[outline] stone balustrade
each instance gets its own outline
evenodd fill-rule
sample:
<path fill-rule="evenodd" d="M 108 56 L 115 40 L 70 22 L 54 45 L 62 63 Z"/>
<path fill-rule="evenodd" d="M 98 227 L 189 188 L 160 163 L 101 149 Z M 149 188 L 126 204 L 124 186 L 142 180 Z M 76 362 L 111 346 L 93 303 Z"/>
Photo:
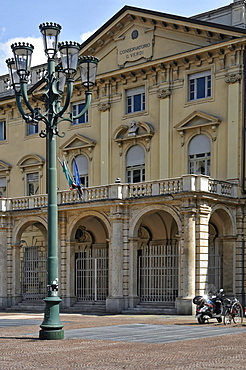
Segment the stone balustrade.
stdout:
<path fill-rule="evenodd" d="M 239 187 L 237 183 L 215 180 L 203 175 L 184 175 L 183 177 L 161 180 L 148 181 L 140 183 L 118 183 L 100 186 L 91 187 L 83 189 L 83 195 L 81 199 L 76 190 L 60 191 L 58 193 L 58 206 L 63 205 L 84 202 L 97 201 L 111 199 L 124 199 L 157 196 L 186 192 L 205 192 L 218 195 L 235 198 L 238 197 Z M 42 208 L 47 206 L 47 195 L 37 195 L 33 196 L 29 196 L 13 198 L 0 198 L 0 211 L 4 212 L 11 211 Z"/>

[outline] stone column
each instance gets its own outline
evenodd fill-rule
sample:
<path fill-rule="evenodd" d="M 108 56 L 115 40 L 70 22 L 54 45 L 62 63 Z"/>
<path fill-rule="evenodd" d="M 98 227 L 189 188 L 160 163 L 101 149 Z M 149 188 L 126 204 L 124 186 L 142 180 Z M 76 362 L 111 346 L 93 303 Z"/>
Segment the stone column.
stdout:
<path fill-rule="evenodd" d="M 66 241 L 66 277 L 65 286 L 66 294 L 64 298 L 63 297 L 64 305 L 65 307 L 69 307 L 73 305 L 77 300 L 75 296 L 75 242 Z"/>
<path fill-rule="evenodd" d="M 111 238 L 109 241 L 109 295 L 106 301 L 106 308 L 107 312 L 116 313 L 120 313 L 124 309 L 123 286 L 123 215 L 124 217 L 123 211 L 120 206 L 114 206 L 111 210 L 110 218 L 111 224 Z"/>
<path fill-rule="evenodd" d="M 238 233 L 236 242 L 235 247 L 235 270 L 234 274 L 235 278 L 235 294 L 240 300 L 244 308 L 245 306 L 245 291 L 246 287 L 245 276 L 246 256 L 245 249 L 245 237 L 246 223 L 246 219 L 244 213 L 244 205 L 237 208 L 237 213 L 236 217 L 237 223 L 237 233 Z"/>
<path fill-rule="evenodd" d="M 129 241 L 129 308 L 133 308 L 139 303 L 140 299 L 138 295 L 138 288 L 137 284 L 138 278 L 137 273 L 138 275 L 138 263 L 137 258 L 138 258 L 137 254 L 139 238 L 130 238 Z"/>
<path fill-rule="evenodd" d="M 15 278 L 15 276 L 13 273 L 13 258 L 12 237 L 13 228 L 12 225 L 10 218 L 9 217 L 7 223 L 8 221 L 7 236 L 7 262 L 6 260 L 7 268 L 7 306 L 11 306 L 13 304 L 12 299 L 14 295 L 14 291 L 13 278 Z"/>
<path fill-rule="evenodd" d="M 59 285 L 60 295 L 62 299 L 62 303 L 61 304 L 62 306 L 66 306 L 66 301 L 65 297 L 67 297 L 67 287 L 66 283 L 67 277 L 70 273 L 70 271 L 68 272 L 66 264 L 67 256 L 66 234 L 66 227 L 67 221 L 65 211 L 63 211 L 59 213 L 58 220 L 59 225 L 58 226 L 59 231 L 60 247 L 60 254 L 59 258 L 60 262 L 59 275 L 59 280 L 60 278 Z"/>
<path fill-rule="evenodd" d="M 6 228 L 3 220 L 1 220 L 0 233 L 0 308 L 3 308 L 7 307 L 7 230 Z"/>
<path fill-rule="evenodd" d="M 197 259 L 196 274 L 196 294 L 198 295 L 204 293 L 205 286 L 207 282 L 208 266 L 208 259 L 209 237 L 209 221 L 211 209 L 208 205 L 202 204 L 199 208 L 197 215 L 197 238 L 196 236 L 197 243 L 196 248 L 197 256 L 196 261 Z"/>
<path fill-rule="evenodd" d="M 18 304 L 22 300 L 21 291 L 21 272 L 20 255 L 21 245 L 12 245 L 12 274 L 11 288 L 12 286 L 11 293 L 11 306 L 14 305 Z"/>
<path fill-rule="evenodd" d="M 177 306 L 177 310 L 178 314 L 182 314 L 187 315 L 193 314 L 195 309 L 192 301 L 195 295 L 195 278 L 196 256 L 196 218 L 196 208 L 188 207 L 182 211 L 183 215 L 183 245 L 181 249 L 181 287 L 182 296 L 178 298 L 176 302 Z"/>

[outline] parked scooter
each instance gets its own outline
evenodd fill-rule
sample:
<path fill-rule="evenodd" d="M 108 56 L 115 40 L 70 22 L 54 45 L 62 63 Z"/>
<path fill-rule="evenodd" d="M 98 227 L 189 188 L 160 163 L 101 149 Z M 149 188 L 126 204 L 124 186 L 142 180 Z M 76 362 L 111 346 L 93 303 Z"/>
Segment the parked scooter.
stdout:
<path fill-rule="evenodd" d="M 203 324 L 210 319 L 216 318 L 219 323 L 223 322 L 222 321 L 223 309 L 223 301 L 224 293 L 223 289 L 220 289 L 219 294 L 214 286 L 215 285 L 209 286 L 208 286 L 205 292 L 204 296 L 198 296 L 194 297 L 193 302 L 197 307 L 196 310 L 196 317 L 199 323 L 199 324 Z"/>

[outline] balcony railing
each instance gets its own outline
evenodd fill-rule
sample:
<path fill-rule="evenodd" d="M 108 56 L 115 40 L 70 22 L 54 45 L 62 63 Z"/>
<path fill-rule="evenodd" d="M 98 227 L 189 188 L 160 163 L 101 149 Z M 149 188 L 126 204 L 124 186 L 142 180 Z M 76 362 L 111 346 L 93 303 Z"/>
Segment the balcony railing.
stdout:
<path fill-rule="evenodd" d="M 123 183 L 118 183 L 100 186 L 91 187 L 83 189 L 83 197 L 79 198 L 78 194 L 75 190 L 63 191 L 58 191 L 58 205 L 62 205 L 104 200 L 137 198 L 146 197 L 166 195 L 184 192 L 202 192 L 235 198 L 238 196 L 238 184 L 219 180 L 215 180 L 203 175 L 185 175 L 181 177 L 163 180 L 145 181 L 147 182 L 129 184 Z M 0 198 L 0 212 L 42 208 L 47 206 L 47 195 L 36 195 L 34 196 L 29 196 L 13 198 Z"/>

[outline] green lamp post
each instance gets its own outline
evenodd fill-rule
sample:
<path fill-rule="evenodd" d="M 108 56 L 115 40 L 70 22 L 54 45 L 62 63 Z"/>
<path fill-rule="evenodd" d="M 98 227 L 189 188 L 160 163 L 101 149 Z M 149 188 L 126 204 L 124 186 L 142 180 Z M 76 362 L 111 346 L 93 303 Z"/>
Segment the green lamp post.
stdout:
<path fill-rule="evenodd" d="M 80 117 L 87 111 L 91 101 L 91 89 L 95 84 L 98 59 L 94 57 L 85 57 L 78 58 L 80 46 L 77 42 L 65 42 L 58 44 L 58 37 L 61 30 L 61 25 L 54 23 L 43 23 L 39 27 L 43 37 L 45 53 L 47 57 L 47 69 L 45 77 L 46 83 L 46 90 L 42 97 L 46 107 L 46 111 L 42 114 L 39 108 L 33 108 L 28 100 L 27 87 L 30 72 L 31 58 L 34 47 L 30 44 L 26 43 L 16 43 L 11 46 L 14 56 L 6 61 L 9 71 L 11 85 L 15 92 L 17 106 L 25 122 L 34 125 L 41 121 L 45 122 L 45 130 L 42 130 L 39 134 L 41 138 L 46 138 L 47 151 L 47 165 L 48 217 L 48 235 L 47 296 L 44 300 L 45 302 L 44 320 L 40 326 L 39 338 L 52 340 L 57 339 L 64 339 L 64 334 L 63 325 L 60 319 L 59 310 L 59 306 L 61 299 L 58 295 L 58 218 L 57 196 L 56 136 L 64 137 L 65 133 L 59 134 L 58 125 L 62 120 L 68 120 L 72 121 Z M 73 91 L 73 84 L 78 64 L 80 69 L 82 85 L 85 89 L 86 99 L 84 108 L 80 114 L 75 117 L 65 118 L 63 116 L 69 106 Z M 61 103 L 64 86 L 64 75 L 66 80 L 66 96 L 64 105 L 62 108 Z M 55 58 L 59 48 L 61 59 L 61 64 L 55 65 Z M 23 101 L 29 112 L 27 114 L 23 105 Z"/>

